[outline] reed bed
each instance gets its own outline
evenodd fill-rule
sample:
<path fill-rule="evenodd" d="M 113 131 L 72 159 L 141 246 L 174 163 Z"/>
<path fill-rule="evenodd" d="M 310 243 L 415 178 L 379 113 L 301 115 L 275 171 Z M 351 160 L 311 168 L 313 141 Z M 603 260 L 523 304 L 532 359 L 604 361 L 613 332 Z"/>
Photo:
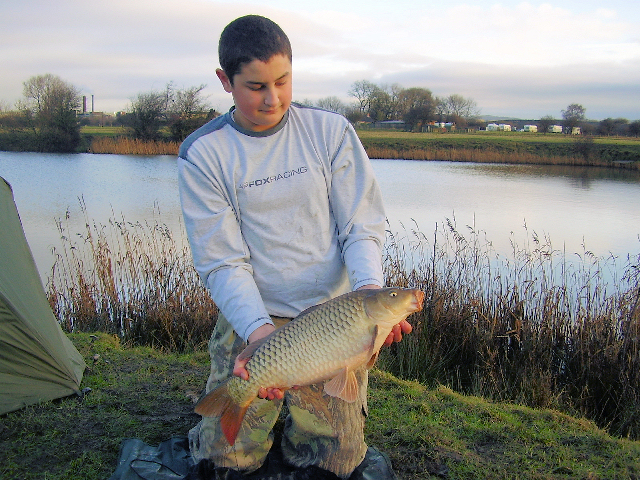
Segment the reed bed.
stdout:
<path fill-rule="evenodd" d="M 409 318 L 415 331 L 381 354 L 378 366 L 399 376 L 419 380 L 429 385 L 443 384 L 463 392 L 501 401 L 515 402 L 536 407 L 550 407 L 590 418 L 616 435 L 640 438 L 640 255 L 624 259 L 595 257 L 588 249 L 573 255 L 553 248 L 551 241 L 526 230 L 526 245 L 517 245 L 513 239 L 510 255 L 497 254 L 484 233 L 472 226 L 459 227 L 449 218 L 427 236 L 417 228 L 389 234 L 385 249 L 385 272 L 387 285 L 418 287 L 426 291 L 425 309 Z M 82 207 L 86 228 L 78 233 L 69 231 L 69 215 L 57 223 L 63 243 L 48 283 L 48 293 L 53 310 L 66 331 L 107 331 L 129 342 L 180 351 L 204 349 L 218 312 L 193 268 L 188 246 L 178 246 L 174 236 L 159 220 L 143 224 L 111 219 L 106 225 L 92 223 Z"/>
<path fill-rule="evenodd" d="M 119 137 L 100 137 L 92 138 L 89 153 L 100 154 L 142 155 L 177 155 L 180 143 L 172 141 L 145 141 L 120 135 Z"/>
<path fill-rule="evenodd" d="M 469 226 L 461 232 L 453 220 L 446 220 L 430 239 L 416 229 L 400 238 L 392 235 L 386 247 L 385 268 L 388 284 L 423 288 L 428 298 L 424 310 L 412 318 L 415 332 L 381 354 L 381 366 L 397 375 L 431 384 L 443 384 L 463 392 L 497 400 L 521 403 L 532 407 L 553 408 L 590 418 L 616 435 L 640 438 L 640 256 L 624 259 L 595 257 L 589 250 L 569 255 L 553 248 L 550 240 L 529 232 L 526 246 L 517 246 L 513 240 L 510 256 L 498 255 L 483 233 Z"/>
<path fill-rule="evenodd" d="M 380 146 L 366 146 L 365 150 L 370 158 L 377 159 L 394 159 L 465 162 L 554 165 L 587 166 L 612 167 L 636 169 L 640 169 L 640 162 L 620 163 L 612 164 L 612 162 L 581 155 L 544 155 L 523 151 L 510 151 L 496 150 L 489 147 L 483 148 L 404 148 Z"/>
<path fill-rule="evenodd" d="M 54 249 L 55 261 L 47 287 L 50 305 L 66 332 L 85 332 L 102 331 L 118 335 L 124 341 L 136 345 L 146 345 L 177 351 L 189 351 L 201 348 L 207 342 L 217 315 L 217 309 L 193 267 L 189 246 L 179 246 L 170 230 L 157 219 L 144 223 L 132 223 L 112 217 L 106 225 L 89 221 L 83 202 L 80 209 L 85 218 L 85 231 L 71 232 L 69 226 L 70 213 L 56 222 L 63 242 L 60 252 Z"/>

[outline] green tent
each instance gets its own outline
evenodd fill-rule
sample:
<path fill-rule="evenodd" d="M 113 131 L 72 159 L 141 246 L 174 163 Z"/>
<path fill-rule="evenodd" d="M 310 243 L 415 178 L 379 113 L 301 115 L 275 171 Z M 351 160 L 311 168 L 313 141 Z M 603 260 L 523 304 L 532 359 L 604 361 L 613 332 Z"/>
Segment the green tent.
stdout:
<path fill-rule="evenodd" d="M 23 230 L 10 185 L 0 176 L 0 415 L 28 405 L 67 396 L 78 392 L 86 364 L 82 357 L 61 329 L 50 307 L 34 260 Z"/>

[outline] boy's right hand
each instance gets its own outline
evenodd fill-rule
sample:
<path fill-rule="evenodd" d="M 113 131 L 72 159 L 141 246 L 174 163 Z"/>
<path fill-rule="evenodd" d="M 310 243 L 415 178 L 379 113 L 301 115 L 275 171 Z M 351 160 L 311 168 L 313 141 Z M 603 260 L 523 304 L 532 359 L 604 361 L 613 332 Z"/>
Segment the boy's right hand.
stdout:
<path fill-rule="evenodd" d="M 271 334 L 276 328 L 270 324 L 265 324 L 254 331 L 248 338 L 248 345 L 263 338 Z M 277 399 L 282 399 L 284 396 L 284 390 L 277 388 L 268 388 L 260 387 L 258 394 L 260 398 L 272 400 Z M 237 357 L 234 364 L 233 375 L 240 377 L 244 380 L 248 380 L 249 374 L 245 367 L 250 358 L 247 358 L 240 360 Z"/>

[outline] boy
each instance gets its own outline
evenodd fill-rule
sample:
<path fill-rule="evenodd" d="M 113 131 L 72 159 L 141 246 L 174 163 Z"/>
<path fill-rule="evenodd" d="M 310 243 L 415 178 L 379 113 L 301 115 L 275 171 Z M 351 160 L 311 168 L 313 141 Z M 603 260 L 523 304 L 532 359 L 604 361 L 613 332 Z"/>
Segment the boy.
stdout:
<path fill-rule="evenodd" d="M 212 365 L 206 391 L 233 374 L 248 379 L 245 363 L 234 360 L 247 343 L 258 341 L 303 310 L 353 289 L 383 287 L 384 281 L 380 256 L 385 237 L 385 218 L 381 196 L 369 161 L 350 123 L 338 114 L 292 104 L 291 46 L 284 32 L 273 21 L 253 15 L 233 20 L 221 34 L 219 46 L 220 67 L 216 73 L 225 91 L 232 94 L 235 105 L 228 113 L 209 122 L 186 139 L 181 147 L 178 161 L 181 202 L 195 265 L 220 311 L 209 345 Z M 322 394 L 322 384 L 284 391 L 273 388 L 262 389 L 246 416 L 234 446 L 230 447 L 220 430 L 218 418 L 205 418 L 188 433 L 193 461 L 209 459 L 217 466 L 252 472 L 261 467 L 273 442 L 272 428 L 277 418 L 285 395 L 289 410 L 282 445 L 284 460 L 295 467 L 317 466 L 346 479 L 363 460 L 367 451 L 363 433 L 366 404 L 367 371 L 360 371 L 360 400 L 352 404 Z M 398 340 L 412 328 L 405 321 L 389 336 L 388 343 Z"/>

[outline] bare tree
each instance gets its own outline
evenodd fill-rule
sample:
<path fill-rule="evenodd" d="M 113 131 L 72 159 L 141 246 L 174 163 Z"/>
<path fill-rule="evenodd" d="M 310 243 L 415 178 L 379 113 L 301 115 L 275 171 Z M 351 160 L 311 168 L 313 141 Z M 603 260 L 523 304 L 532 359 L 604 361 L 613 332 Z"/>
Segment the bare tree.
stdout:
<path fill-rule="evenodd" d="M 33 76 L 23 84 L 24 99 L 18 103 L 18 108 L 23 114 L 28 124 L 36 136 L 36 141 L 40 149 L 44 151 L 61 152 L 74 152 L 80 142 L 80 128 L 77 118 L 77 112 L 80 107 L 80 91 L 73 85 L 52 74 Z"/>
<path fill-rule="evenodd" d="M 346 112 L 346 106 L 338 97 L 334 96 L 329 96 L 331 97 L 327 97 L 319 99 L 316 104 L 319 108 L 323 108 L 323 109 L 343 114 Z"/>
<path fill-rule="evenodd" d="M 123 120 L 126 125 L 132 128 L 134 137 L 146 141 L 159 139 L 159 130 L 164 120 L 167 109 L 170 92 L 169 88 L 165 91 L 152 91 L 140 93 L 132 100 L 126 116 Z"/>
<path fill-rule="evenodd" d="M 569 105 L 566 109 L 561 112 L 564 120 L 563 125 L 565 133 L 572 133 L 573 128 L 579 126 L 581 122 L 585 120 L 586 109 L 581 105 L 573 103 Z"/>
<path fill-rule="evenodd" d="M 347 106 L 345 110 L 344 116 L 354 125 L 362 120 L 363 120 L 364 116 L 359 107 L 355 105 Z"/>
<path fill-rule="evenodd" d="M 356 98 L 360 111 L 365 115 L 369 114 L 369 110 L 374 92 L 379 88 L 376 85 L 366 80 L 361 80 L 353 83 L 348 93 L 349 96 Z"/>
<path fill-rule="evenodd" d="M 598 133 L 605 135 L 623 135 L 629 122 L 626 118 L 618 118 L 614 119 L 609 117 L 599 122 L 598 127 Z"/>
<path fill-rule="evenodd" d="M 202 92 L 206 88 L 205 84 L 191 87 L 181 90 L 174 89 L 171 83 L 166 87 L 169 93 L 166 117 L 172 139 L 176 141 L 182 141 L 192 132 L 211 119 L 218 113 L 212 110 L 205 97 L 202 96 Z"/>
<path fill-rule="evenodd" d="M 436 118 L 436 100 L 434 99 L 431 91 L 427 89 L 414 87 L 414 88 L 403 89 L 398 95 L 398 109 L 406 125 L 407 129 L 412 130 L 422 127 L 426 123 Z"/>
<path fill-rule="evenodd" d="M 459 118 L 469 119 L 479 115 L 479 111 L 476 102 L 469 98 L 466 98 L 458 94 L 453 94 L 440 101 L 442 102 L 441 109 L 448 120 Z"/>
<path fill-rule="evenodd" d="M 152 91 L 140 93 L 132 100 L 127 113 L 121 121 L 132 129 L 135 137 L 144 140 L 158 140 L 160 136 L 160 128 L 168 125 L 171 138 L 176 141 L 182 141 L 186 136 L 209 120 L 219 114 L 212 109 L 202 93 L 206 85 L 195 86 L 177 90 L 170 81 L 163 91 Z"/>
<path fill-rule="evenodd" d="M 384 121 L 392 119 L 392 116 L 395 108 L 392 96 L 386 88 L 387 87 L 376 87 L 372 93 L 370 99 L 369 109 L 368 113 L 372 120 L 377 121 Z"/>
<path fill-rule="evenodd" d="M 537 123 L 538 129 L 538 131 L 544 133 L 544 134 L 548 133 L 549 127 L 554 124 L 555 124 L 556 121 L 552 116 L 548 115 L 539 119 Z"/>

